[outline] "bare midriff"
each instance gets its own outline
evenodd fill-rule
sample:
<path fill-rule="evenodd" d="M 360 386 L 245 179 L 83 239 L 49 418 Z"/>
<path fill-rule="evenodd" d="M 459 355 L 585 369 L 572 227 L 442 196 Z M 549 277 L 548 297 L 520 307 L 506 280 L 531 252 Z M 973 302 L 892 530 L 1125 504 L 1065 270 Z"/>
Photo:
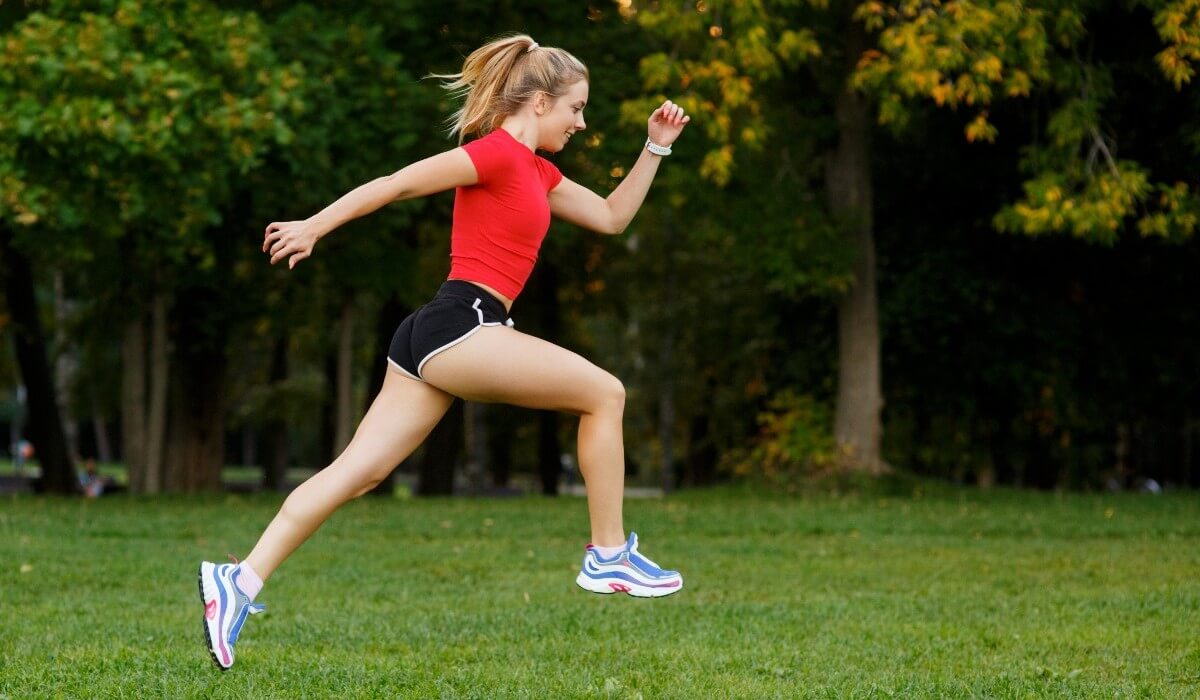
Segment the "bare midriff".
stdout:
<path fill-rule="evenodd" d="M 470 283 L 483 289 L 502 302 L 507 312 L 510 312 L 512 307 L 513 301 L 508 298 L 491 287 L 485 284 L 472 280 L 453 278 L 449 278 Z"/>

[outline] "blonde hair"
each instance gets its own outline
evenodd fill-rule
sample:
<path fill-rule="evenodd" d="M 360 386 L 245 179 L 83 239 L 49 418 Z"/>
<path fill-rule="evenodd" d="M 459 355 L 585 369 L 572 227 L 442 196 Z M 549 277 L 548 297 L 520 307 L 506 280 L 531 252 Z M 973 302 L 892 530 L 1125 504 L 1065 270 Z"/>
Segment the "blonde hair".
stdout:
<path fill-rule="evenodd" d="M 565 93 L 565 88 L 589 77 L 588 68 L 564 49 L 539 46 L 529 35 L 515 34 L 496 39 L 475 50 L 466 58 L 460 74 L 433 74 L 429 77 L 448 79 L 443 85 L 456 98 L 466 96 L 463 105 L 447 120 L 450 135 L 458 135 L 459 144 L 469 134 L 485 135 L 496 129 L 503 118 L 515 112 L 539 91 L 555 99 Z"/>

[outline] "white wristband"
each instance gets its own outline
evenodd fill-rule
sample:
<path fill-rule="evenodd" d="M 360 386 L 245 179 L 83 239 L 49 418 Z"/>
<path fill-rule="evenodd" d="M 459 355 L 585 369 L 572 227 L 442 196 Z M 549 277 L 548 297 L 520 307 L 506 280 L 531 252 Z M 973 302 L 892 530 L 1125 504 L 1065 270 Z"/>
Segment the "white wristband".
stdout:
<path fill-rule="evenodd" d="M 654 143 L 648 138 L 644 147 L 655 155 L 664 156 L 668 156 L 672 153 L 671 146 L 661 146 Z"/>

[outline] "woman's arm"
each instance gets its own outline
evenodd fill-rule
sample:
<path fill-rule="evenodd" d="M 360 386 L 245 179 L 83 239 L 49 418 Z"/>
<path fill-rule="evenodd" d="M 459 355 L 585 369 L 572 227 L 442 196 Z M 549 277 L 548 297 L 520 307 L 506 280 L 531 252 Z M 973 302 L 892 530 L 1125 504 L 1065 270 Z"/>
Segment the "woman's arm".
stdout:
<path fill-rule="evenodd" d="M 642 205 L 662 158 L 643 148 L 638 160 L 625 178 L 607 198 L 603 198 L 586 188 L 564 177 L 562 181 L 550 192 L 549 199 L 552 215 L 600 233 L 618 234 L 624 231 Z M 661 146 L 670 146 L 678 137 L 690 119 L 678 105 L 666 100 L 649 118 L 648 129 L 651 141 Z"/>
<path fill-rule="evenodd" d="M 475 185 L 478 178 L 474 165 L 465 150 L 460 147 L 435 155 L 412 164 L 390 175 L 367 182 L 346 194 L 315 215 L 303 221 L 273 222 L 267 226 L 262 250 L 271 254 L 271 264 L 289 257 L 289 269 L 310 255 L 317 241 L 344 223 L 371 213 L 391 202 L 420 197 L 461 186 Z"/>

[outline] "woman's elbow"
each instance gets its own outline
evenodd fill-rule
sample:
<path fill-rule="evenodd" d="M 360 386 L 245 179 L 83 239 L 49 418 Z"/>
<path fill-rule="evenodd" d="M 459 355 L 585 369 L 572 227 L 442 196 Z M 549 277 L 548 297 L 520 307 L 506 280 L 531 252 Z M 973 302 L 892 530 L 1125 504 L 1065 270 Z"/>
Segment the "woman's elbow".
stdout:
<path fill-rule="evenodd" d="M 402 171 L 380 178 L 387 193 L 389 202 L 396 202 L 413 198 L 414 194 L 411 188 L 406 182 L 407 178 L 402 177 Z"/>
<path fill-rule="evenodd" d="M 614 212 L 610 211 L 606 221 L 606 225 L 600 229 L 601 232 L 610 235 L 619 235 L 623 233 L 631 221 L 625 220 Z"/>

